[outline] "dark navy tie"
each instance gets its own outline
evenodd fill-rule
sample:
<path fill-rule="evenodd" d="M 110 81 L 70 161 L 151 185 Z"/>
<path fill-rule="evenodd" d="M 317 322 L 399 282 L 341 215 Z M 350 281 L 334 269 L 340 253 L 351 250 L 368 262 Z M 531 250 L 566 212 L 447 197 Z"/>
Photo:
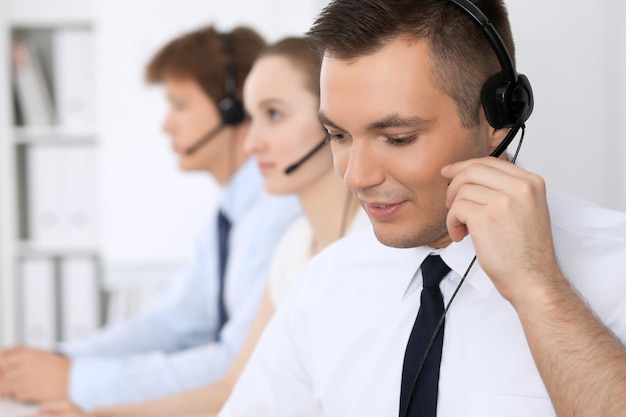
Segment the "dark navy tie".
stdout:
<path fill-rule="evenodd" d="M 428 345 L 444 310 L 443 298 L 439 286 L 440 282 L 448 273 L 450 269 L 438 255 L 430 255 L 424 261 L 421 266 L 423 278 L 423 287 L 421 295 L 421 303 L 405 352 L 400 399 L 400 416 L 423 417 L 435 417 L 437 408 L 438 384 L 444 333 L 443 326 L 437 335 L 419 376 L 414 391 L 411 396 L 411 390 Z M 409 408 L 405 414 L 407 403 Z"/>
<path fill-rule="evenodd" d="M 217 222 L 218 238 L 218 276 L 219 280 L 218 287 L 218 296 L 217 300 L 218 314 L 218 335 L 224 325 L 228 320 L 228 316 L 224 299 L 226 266 L 229 250 L 229 234 L 231 227 L 231 223 L 222 210 L 219 210 Z"/>

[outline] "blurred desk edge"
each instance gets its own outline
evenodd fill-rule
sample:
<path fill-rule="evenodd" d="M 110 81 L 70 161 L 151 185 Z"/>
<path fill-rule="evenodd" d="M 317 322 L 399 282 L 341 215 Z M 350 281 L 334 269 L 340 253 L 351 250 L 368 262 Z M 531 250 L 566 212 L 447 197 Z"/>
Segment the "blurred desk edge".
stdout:
<path fill-rule="evenodd" d="M 0 399 L 0 417 L 25 417 L 34 415 L 37 411 L 37 407 L 35 406 L 26 405 L 3 399 Z"/>

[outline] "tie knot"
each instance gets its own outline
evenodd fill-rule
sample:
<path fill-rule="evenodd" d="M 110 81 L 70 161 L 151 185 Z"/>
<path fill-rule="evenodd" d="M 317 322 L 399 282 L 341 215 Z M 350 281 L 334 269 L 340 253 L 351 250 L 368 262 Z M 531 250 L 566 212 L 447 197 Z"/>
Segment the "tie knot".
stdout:
<path fill-rule="evenodd" d="M 423 262 L 421 266 L 423 278 L 423 284 L 424 288 L 430 288 L 437 287 L 441 281 L 448 273 L 450 269 L 441 258 L 439 255 L 429 255 Z"/>

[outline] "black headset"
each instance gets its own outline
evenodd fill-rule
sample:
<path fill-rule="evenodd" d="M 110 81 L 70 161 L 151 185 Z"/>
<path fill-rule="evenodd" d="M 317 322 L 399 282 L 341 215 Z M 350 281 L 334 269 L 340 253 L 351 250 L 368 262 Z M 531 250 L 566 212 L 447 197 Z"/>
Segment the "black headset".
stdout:
<path fill-rule="evenodd" d="M 221 33 L 220 36 L 222 43 L 222 49 L 226 59 L 225 70 L 225 97 L 220 100 L 217 105 L 220 116 L 220 123 L 210 131 L 201 137 L 191 146 L 185 150 L 186 155 L 191 155 L 201 148 L 218 134 L 225 126 L 237 126 L 245 120 L 245 113 L 243 103 L 236 96 L 237 90 L 230 35 L 226 33 Z"/>
<path fill-rule="evenodd" d="M 237 91 L 235 71 L 233 61 L 233 54 L 230 34 L 226 33 L 220 33 L 223 51 L 226 59 L 225 70 L 225 89 L 226 95 L 218 103 L 218 107 L 221 118 L 223 124 L 228 125 L 237 125 L 243 122 L 245 118 L 245 113 L 243 103 L 236 96 Z"/>
<path fill-rule="evenodd" d="M 512 128 L 500 145 L 492 152 L 492 156 L 499 156 L 507 147 L 532 113 L 534 105 L 533 94 L 529 80 L 525 75 L 517 73 L 510 54 L 500 35 L 482 11 L 469 0 L 449 0 L 469 16 L 482 30 L 485 34 L 496 55 L 502 70 L 488 79 L 483 86 L 481 93 L 481 101 L 487 120 L 492 127 L 497 128 Z"/>

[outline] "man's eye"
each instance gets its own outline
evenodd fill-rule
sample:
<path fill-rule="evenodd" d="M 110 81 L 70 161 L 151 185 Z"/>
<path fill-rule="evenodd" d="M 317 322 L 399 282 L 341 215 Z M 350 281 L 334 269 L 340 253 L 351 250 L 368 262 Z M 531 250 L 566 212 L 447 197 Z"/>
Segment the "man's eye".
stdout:
<path fill-rule="evenodd" d="M 407 145 L 414 142 L 417 138 L 417 135 L 411 135 L 413 136 L 403 137 L 387 137 L 385 138 L 388 143 L 395 146 L 400 146 Z"/>

